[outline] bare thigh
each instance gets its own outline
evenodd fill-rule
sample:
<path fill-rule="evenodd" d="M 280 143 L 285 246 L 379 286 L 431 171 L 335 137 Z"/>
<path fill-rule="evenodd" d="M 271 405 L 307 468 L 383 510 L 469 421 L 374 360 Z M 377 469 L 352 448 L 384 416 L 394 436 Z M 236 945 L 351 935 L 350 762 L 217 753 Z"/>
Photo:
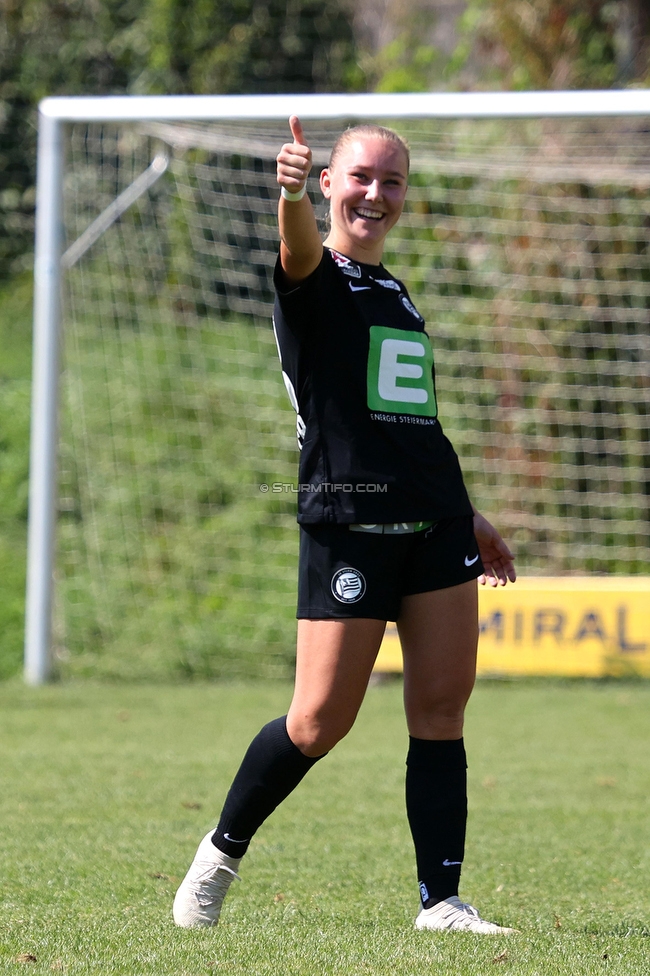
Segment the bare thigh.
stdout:
<path fill-rule="evenodd" d="M 298 633 L 295 690 L 287 718 L 287 731 L 292 741 L 306 756 L 318 756 L 330 750 L 352 727 L 365 694 L 370 676 L 385 631 L 385 621 L 365 619 L 298 620 Z"/>
<path fill-rule="evenodd" d="M 456 739 L 462 736 L 465 707 L 475 681 L 478 634 L 478 599 L 476 581 L 471 581 L 454 587 L 408 596 L 403 599 L 400 617 L 397 623 L 404 659 L 404 699 L 409 734 L 424 739 Z"/>

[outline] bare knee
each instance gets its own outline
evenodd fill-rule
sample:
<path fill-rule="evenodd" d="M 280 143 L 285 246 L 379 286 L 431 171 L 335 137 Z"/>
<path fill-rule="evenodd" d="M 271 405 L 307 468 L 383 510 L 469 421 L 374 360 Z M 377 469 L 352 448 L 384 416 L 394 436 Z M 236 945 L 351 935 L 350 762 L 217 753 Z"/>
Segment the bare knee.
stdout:
<path fill-rule="evenodd" d="M 469 697 L 469 692 L 449 696 L 445 695 L 421 695 L 411 696 L 406 703 L 406 714 L 409 733 L 416 738 L 431 739 L 459 739 L 463 734 L 465 706 Z"/>
<path fill-rule="evenodd" d="M 463 734 L 464 714 L 446 714 L 439 712 L 435 712 L 417 716 L 415 719 L 408 719 L 409 734 L 416 738 L 442 740 L 449 740 L 461 738 Z"/>
<path fill-rule="evenodd" d="M 329 752 L 350 730 L 353 722 L 345 722 L 338 716 L 330 716 L 314 714 L 308 714 L 292 715 L 290 709 L 287 719 L 287 731 L 291 740 L 304 755 L 315 758 Z"/>

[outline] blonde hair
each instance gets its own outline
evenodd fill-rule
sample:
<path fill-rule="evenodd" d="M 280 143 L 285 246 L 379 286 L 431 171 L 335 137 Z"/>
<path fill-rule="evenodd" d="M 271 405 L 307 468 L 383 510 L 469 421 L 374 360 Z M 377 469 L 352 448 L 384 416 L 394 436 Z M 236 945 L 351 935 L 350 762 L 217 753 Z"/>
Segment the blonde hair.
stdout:
<path fill-rule="evenodd" d="M 410 167 L 410 150 L 407 142 L 394 130 L 374 124 L 362 124 L 350 127 L 341 133 L 334 144 L 329 158 L 329 168 L 333 168 L 338 158 L 349 144 L 358 137 L 371 137 L 380 138 L 387 142 L 400 147 L 405 154 L 407 162 L 407 172 Z"/>

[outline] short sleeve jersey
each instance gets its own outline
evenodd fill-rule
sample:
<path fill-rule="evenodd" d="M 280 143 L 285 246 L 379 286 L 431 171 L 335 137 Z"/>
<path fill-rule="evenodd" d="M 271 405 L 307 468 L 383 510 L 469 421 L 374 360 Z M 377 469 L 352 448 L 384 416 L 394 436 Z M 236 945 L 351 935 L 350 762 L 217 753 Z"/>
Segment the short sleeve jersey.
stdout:
<path fill-rule="evenodd" d="M 456 454 L 438 422 L 433 355 L 422 317 L 411 301 L 404 285 L 381 266 L 358 263 L 326 247 L 318 268 L 296 287 L 286 283 L 278 260 L 275 274 L 276 294 L 274 326 L 285 384 L 297 416 L 298 443 L 300 447 L 298 517 L 300 523 L 373 523 L 406 522 L 472 514 Z"/>

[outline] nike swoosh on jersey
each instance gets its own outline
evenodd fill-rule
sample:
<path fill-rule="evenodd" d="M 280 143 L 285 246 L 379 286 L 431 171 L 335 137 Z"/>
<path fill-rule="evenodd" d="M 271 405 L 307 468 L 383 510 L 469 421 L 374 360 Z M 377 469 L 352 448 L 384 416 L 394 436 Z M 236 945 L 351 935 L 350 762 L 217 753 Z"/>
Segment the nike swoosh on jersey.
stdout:
<path fill-rule="evenodd" d="M 471 559 L 470 558 L 466 556 L 464 561 L 466 566 L 469 567 L 476 563 L 479 557 L 478 553 L 476 556 Z"/>
<path fill-rule="evenodd" d="M 356 286 L 351 282 L 349 282 L 349 284 L 350 290 L 354 292 L 366 290 L 371 290 L 371 286 Z"/>
<path fill-rule="evenodd" d="M 453 861 L 446 859 L 442 862 L 443 866 L 451 866 L 458 865 L 462 864 L 462 861 Z"/>

